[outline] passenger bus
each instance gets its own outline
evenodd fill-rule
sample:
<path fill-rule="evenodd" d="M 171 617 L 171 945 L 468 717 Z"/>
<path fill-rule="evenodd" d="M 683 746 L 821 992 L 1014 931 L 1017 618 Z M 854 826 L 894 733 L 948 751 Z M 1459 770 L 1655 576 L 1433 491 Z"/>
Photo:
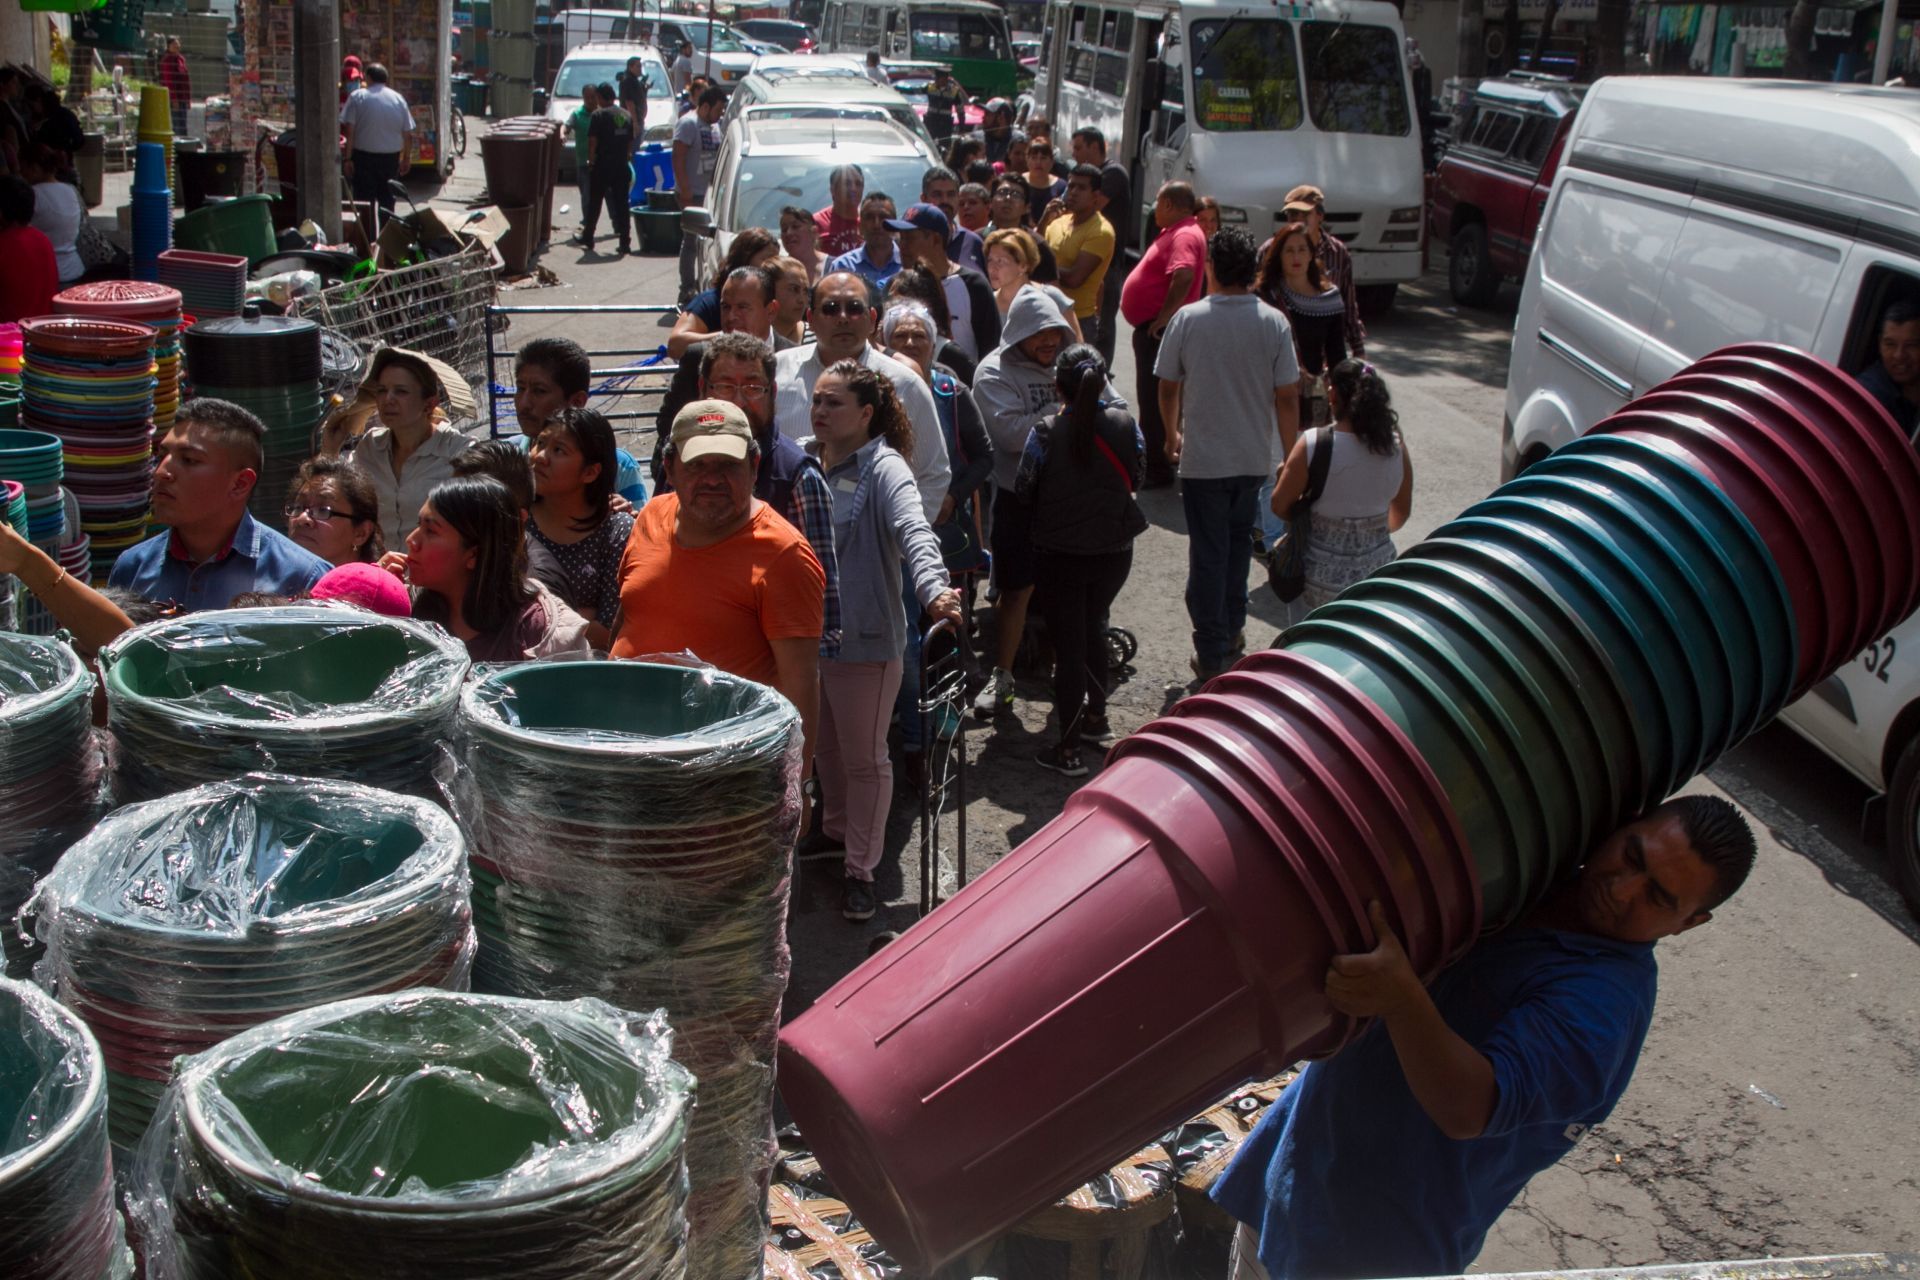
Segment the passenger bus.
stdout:
<path fill-rule="evenodd" d="M 983 0 L 827 0 L 821 26 L 821 47 L 825 52 L 861 55 L 876 49 L 887 59 L 935 61 L 947 64 L 969 93 L 983 97 L 1012 97 L 1019 91 L 1020 69 L 1014 57 L 1005 13 L 996 5 Z"/>
<path fill-rule="evenodd" d="M 1083 125 L 1098 127 L 1132 175 L 1140 249 L 1152 229 L 1151 207 L 1160 184 L 1178 178 L 1220 201 L 1222 222 L 1244 226 L 1262 244 L 1279 225 L 1286 191 L 1308 182 L 1326 192 L 1327 229 L 1351 248 L 1360 302 L 1370 310 L 1385 309 L 1399 283 L 1419 277 L 1421 261 L 1424 187 L 1420 135 L 1398 10 L 1385 0 L 1326 0 L 1305 4 L 1258 5 L 1236 0 L 1051 0 L 1033 106 L 1052 120 L 1057 146 Z"/>

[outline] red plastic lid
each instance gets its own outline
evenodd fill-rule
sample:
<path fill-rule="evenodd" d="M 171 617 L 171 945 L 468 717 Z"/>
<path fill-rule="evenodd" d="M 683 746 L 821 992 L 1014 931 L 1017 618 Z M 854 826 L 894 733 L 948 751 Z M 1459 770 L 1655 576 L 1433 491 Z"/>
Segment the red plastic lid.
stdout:
<path fill-rule="evenodd" d="M 135 320 L 162 319 L 178 316 L 184 300 L 179 290 L 153 282 L 126 280 L 108 280 L 77 285 L 58 293 L 53 300 L 56 312 L 67 315 L 107 316 Z"/>
<path fill-rule="evenodd" d="M 112 355 L 131 354 L 143 346 L 150 348 L 158 335 L 153 327 L 138 322 L 89 316 L 64 316 L 57 315 L 25 319 L 20 322 L 25 346 L 57 353 L 80 355 Z"/>

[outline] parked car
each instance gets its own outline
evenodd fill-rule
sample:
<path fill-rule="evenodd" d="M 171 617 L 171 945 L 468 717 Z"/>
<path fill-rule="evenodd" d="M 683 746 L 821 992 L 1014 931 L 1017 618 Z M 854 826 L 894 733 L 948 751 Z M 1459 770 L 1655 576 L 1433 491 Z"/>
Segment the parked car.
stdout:
<path fill-rule="evenodd" d="M 1456 303 L 1484 307 L 1493 301 L 1502 278 L 1520 279 L 1525 275 L 1544 204 L 1585 88 L 1548 77 L 1519 75 L 1480 82 L 1462 121 L 1456 124 L 1432 184 L 1428 212 L 1430 234 L 1449 245 L 1449 285 Z"/>
<path fill-rule="evenodd" d="M 858 164 L 864 172 L 866 190 L 890 192 L 903 206 L 917 196 L 924 171 L 940 162 L 929 139 L 891 119 L 851 118 L 837 120 L 831 129 L 822 129 L 819 119 L 766 116 L 751 111 L 735 119 L 725 131 L 708 197 L 708 240 L 702 251 L 703 271 L 710 279 L 738 231 L 751 227 L 778 229 L 780 210 L 793 204 L 814 211 L 831 205 L 829 174 L 839 165 Z"/>
<path fill-rule="evenodd" d="M 562 27 L 564 43 L 569 53 L 585 42 L 610 41 L 649 43 L 658 48 L 669 66 L 684 40 L 694 45 L 693 71 L 728 89 L 744 77 L 755 56 L 726 23 L 708 23 L 707 19 L 638 8 L 614 8 L 574 8 L 563 11 L 554 19 Z"/>
<path fill-rule="evenodd" d="M 817 43 L 817 32 L 806 23 L 787 19 L 769 18 L 749 18 L 733 23 L 735 29 L 748 37 L 777 44 L 784 50 L 797 53 L 810 52 Z"/>
<path fill-rule="evenodd" d="M 748 107 L 765 104 L 842 106 L 867 106 L 883 112 L 908 130 L 922 137 L 931 148 L 933 142 L 913 104 L 896 89 L 876 84 L 866 76 L 861 62 L 842 56 L 786 56 L 761 58 L 733 93 L 720 123 L 724 132 Z"/>
<path fill-rule="evenodd" d="M 547 102 L 546 117 L 561 124 L 566 145 L 561 148 L 560 174 L 563 181 L 574 181 L 576 167 L 571 119 L 581 102 L 583 86 L 617 82 L 630 57 L 640 57 L 647 84 L 648 110 L 643 134 L 646 141 L 669 141 L 676 116 L 666 67 L 658 50 L 651 45 L 608 42 L 588 42 L 570 50 L 556 74 Z"/>
<path fill-rule="evenodd" d="M 1762 80 L 1620 76 L 1592 86 L 1569 133 L 1521 290 L 1502 430 L 1502 478 L 1516 474 L 1691 363 L 1726 345 L 1757 340 L 1801 348 L 1857 376 L 1876 363 L 1883 316 L 1893 303 L 1920 300 L 1920 98 L 1909 90 Z M 1920 903 L 1920 616 L 1907 618 L 1782 713 L 1781 719 L 1886 798 L 1885 839 L 1900 887 L 1917 913 Z"/>

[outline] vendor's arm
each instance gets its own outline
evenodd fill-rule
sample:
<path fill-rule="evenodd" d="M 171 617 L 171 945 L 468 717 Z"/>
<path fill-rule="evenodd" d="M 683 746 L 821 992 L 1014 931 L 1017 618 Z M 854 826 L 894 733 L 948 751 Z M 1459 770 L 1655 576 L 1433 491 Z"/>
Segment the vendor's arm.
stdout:
<path fill-rule="evenodd" d="M 1373 902 L 1369 911 L 1379 942 L 1372 952 L 1334 957 L 1327 977 L 1325 990 L 1335 1009 L 1350 1016 L 1379 1018 L 1385 1024 L 1409 1088 L 1436 1126 L 1451 1140 L 1478 1138 L 1486 1129 L 1500 1097 L 1494 1067 L 1489 1058 L 1447 1026 L 1393 931 L 1379 902 Z"/>
<path fill-rule="evenodd" d="M 85 582 L 75 578 L 48 554 L 18 534 L 9 524 L 0 523 L 0 574 L 14 574 L 42 604 L 60 626 L 72 632 L 79 647 L 93 653 L 135 625 L 122 609 Z"/>

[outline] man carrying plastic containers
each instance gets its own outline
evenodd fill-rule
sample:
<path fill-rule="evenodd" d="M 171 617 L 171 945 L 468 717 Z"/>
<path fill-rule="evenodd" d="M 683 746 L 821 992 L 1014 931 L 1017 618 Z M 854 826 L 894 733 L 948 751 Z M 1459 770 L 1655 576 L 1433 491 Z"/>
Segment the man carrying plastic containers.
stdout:
<path fill-rule="evenodd" d="M 1656 989 L 1655 941 L 1700 926 L 1744 882 L 1756 854 L 1752 833 L 1734 806 L 1716 797 L 1683 795 L 1613 833 L 1591 854 L 1579 873 L 1514 926 L 1487 939 L 1423 988 L 1377 902 L 1370 910 L 1380 944 L 1370 953 L 1335 957 L 1326 978 L 1328 998 L 1341 1013 L 1376 1020 L 1338 1056 L 1311 1065 L 1262 1119 L 1212 1193 L 1214 1200 L 1241 1222 L 1234 1244 L 1232 1280 L 1456 1275 L 1476 1257 L 1491 1225 L 1534 1175 L 1554 1163 L 1609 1114 L 1631 1079 L 1652 1016 Z"/>

